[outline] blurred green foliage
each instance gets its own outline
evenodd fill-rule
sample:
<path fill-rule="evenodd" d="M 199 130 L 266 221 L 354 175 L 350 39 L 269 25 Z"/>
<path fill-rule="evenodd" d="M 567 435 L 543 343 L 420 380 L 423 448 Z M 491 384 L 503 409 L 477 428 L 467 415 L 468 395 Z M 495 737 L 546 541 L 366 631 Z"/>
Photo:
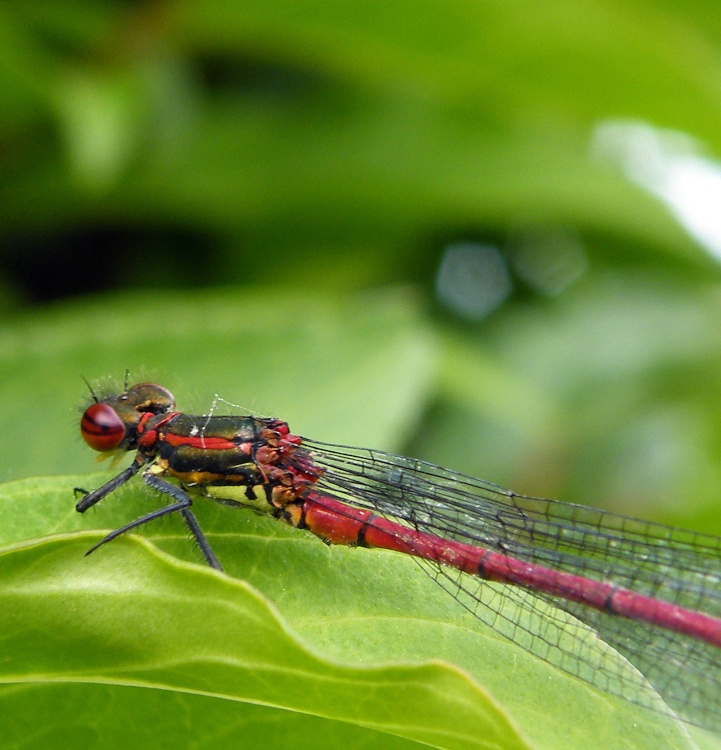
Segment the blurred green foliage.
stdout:
<path fill-rule="evenodd" d="M 2 129 L 0 288 L 4 290 L 0 386 L 7 423 L 0 433 L 7 478 L 82 466 L 63 436 L 72 426 L 64 410 L 82 394 L 78 370 L 91 379 L 146 368 L 173 379 L 182 408 L 207 409 L 214 393 L 258 407 L 258 381 L 272 383 L 261 410 L 299 419 L 319 436 L 395 448 L 508 484 L 518 490 L 610 506 L 721 532 L 718 505 L 721 453 L 717 264 L 682 228 L 665 205 L 594 148 L 604 122 L 628 122 L 689 134 L 711 151 L 719 149 L 717 21 L 713 4 L 625 3 L 612 9 L 597 3 L 379 2 L 70 2 L 59 5 L 23 0 L 0 7 L 0 114 Z M 438 301 L 434 285 L 445 249 L 456 242 L 493 245 L 507 266 L 511 291 L 495 309 L 470 321 Z M 376 287 L 425 344 L 424 362 L 402 362 L 409 350 L 342 323 L 374 313 L 364 294 Z M 271 354 L 287 345 L 288 317 L 312 340 L 282 366 Z M 403 406 L 382 417 L 389 404 L 373 386 L 390 378 L 408 383 Z M 246 337 L 248 316 L 271 308 L 287 310 L 265 325 L 261 350 Z M 239 304 L 218 323 L 217 286 L 232 287 Z M 94 294 L 97 307 L 46 304 L 81 294 Z M 528 273 L 560 274 L 560 284 L 543 288 Z M 162 332 L 176 327 L 174 356 L 165 350 Z M 159 289 L 176 290 L 169 314 Z M 359 366 L 341 385 L 336 370 Z M 346 404 L 365 411 L 359 427 Z M 337 337 L 323 338 L 333 323 Z"/>
<path fill-rule="evenodd" d="M 721 305 L 718 264 L 648 182 L 667 166 L 658 151 L 675 142 L 677 155 L 710 160 L 721 151 L 720 16 L 713 2 L 584 2 L 496 3 L 480 0 L 247 2 L 243 0 L 81 1 L 6 0 L 0 7 L 0 440 L 3 480 L 89 469 L 93 461 L 76 434 L 84 387 L 79 378 L 156 378 L 172 389 L 184 410 L 207 410 L 217 394 L 250 410 L 284 417 L 300 434 L 410 453 L 530 493 L 612 508 L 721 534 Z M 450 247 L 492 252 L 500 277 L 463 265 L 438 289 Z"/>

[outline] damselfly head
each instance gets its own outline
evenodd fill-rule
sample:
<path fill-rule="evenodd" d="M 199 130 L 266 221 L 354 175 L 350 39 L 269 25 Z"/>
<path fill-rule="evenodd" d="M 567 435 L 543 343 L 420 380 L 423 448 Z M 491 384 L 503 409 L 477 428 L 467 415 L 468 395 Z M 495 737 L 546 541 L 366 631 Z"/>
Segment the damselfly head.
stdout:
<path fill-rule="evenodd" d="M 89 406 L 82 415 L 80 428 L 82 437 L 89 446 L 98 452 L 106 454 L 118 450 L 130 450 L 136 447 L 137 427 L 144 414 L 158 415 L 170 412 L 175 406 L 174 397 L 168 390 L 156 384 L 148 383 L 141 383 L 125 389 L 123 393 L 98 399 L 93 392 L 94 403 Z"/>

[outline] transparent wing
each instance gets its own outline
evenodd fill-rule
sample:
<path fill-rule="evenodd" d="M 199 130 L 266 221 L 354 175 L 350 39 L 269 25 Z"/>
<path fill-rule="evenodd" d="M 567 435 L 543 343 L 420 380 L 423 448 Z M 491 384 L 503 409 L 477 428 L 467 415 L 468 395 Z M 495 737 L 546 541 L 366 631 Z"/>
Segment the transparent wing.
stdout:
<path fill-rule="evenodd" d="M 721 617 L 721 539 L 572 504 L 517 495 L 498 486 L 427 463 L 379 451 L 331 445 L 303 439 L 314 463 L 325 470 L 316 487 L 351 505 L 367 509 L 425 533 L 489 549 L 531 563 L 609 583 L 696 611 Z M 590 655 L 588 626 L 624 656 L 643 674 L 665 701 L 686 720 L 713 730 L 721 730 L 721 650 L 694 638 L 589 607 L 562 598 L 506 586 L 499 598 L 498 588 L 467 574 L 424 560 L 418 561 L 426 572 L 485 623 L 549 663 L 602 689 L 633 702 L 642 702 L 644 678 L 630 670 L 620 671 L 614 658 L 600 665 Z M 504 606 L 511 600 L 517 607 Z"/>

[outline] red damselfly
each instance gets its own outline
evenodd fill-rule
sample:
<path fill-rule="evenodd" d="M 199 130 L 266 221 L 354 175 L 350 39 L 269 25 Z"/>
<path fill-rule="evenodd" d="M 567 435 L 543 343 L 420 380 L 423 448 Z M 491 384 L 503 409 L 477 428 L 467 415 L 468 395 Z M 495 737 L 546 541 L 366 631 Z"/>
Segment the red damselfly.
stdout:
<path fill-rule="evenodd" d="M 194 494 L 237 507 L 248 507 L 315 534 L 328 543 L 381 548 L 414 555 L 432 576 L 479 618 L 546 661 L 603 689 L 634 702 L 644 680 L 592 668 L 584 659 L 585 624 L 633 663 L 664 699 L 684 720 L 721 732 L 721 538 L 647 522 L 578 505 L 517 495 L 493 484 L 416 460 L 380 451 L 332 445 L 296 436 L 282 420 L 249 416 L 192 416 L 176 411 L 173 395 L 161 386 L 147 382 L 127 387 L 121 393 L 95 399 L 82 415 L 81 432 L 87 444 L 98 452 L 137 451 L 131 465 L 104 485 L 80 498 L 75 508 L 82 513 L 141 471 L 145 484 L 171 498 L 171 503 L 140 517 L 105 536 L 88 554 L 121 534 L 171 513 L 180 512 L 210 567 L 223 569 L 191 510 Z M 554 618 L 551 610 L 536 618 L 533 629 L 483 603 L 484 580 L 509 584 L 506 595 L 527 610 L 539 596 L 578 619 Z"/>

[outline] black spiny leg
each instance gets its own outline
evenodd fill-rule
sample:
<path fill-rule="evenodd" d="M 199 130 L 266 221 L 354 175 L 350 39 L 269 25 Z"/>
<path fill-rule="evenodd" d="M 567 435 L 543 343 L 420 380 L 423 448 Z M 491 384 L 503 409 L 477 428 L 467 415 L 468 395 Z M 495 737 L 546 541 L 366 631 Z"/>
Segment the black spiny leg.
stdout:
<path fill-rule="evenodd" d="M 76 510 L 82 514 L 106 496 L 114 491 L 134 476 L 143 465 L 147 463 L 147 459 L 140 459 L 136 458 L 131 465 L 115 477 L 99 488 L 93 491 L 89 492 L 80 488 L 75 488 L 76 496 L 81 493 L 82 497 L 76 505 Z"/>
<path fill-rule="evenodd" d="M 143 481 L 152 488 L 176 500 L 172 504 L 148 513 L 121 527 L 112 532 L 91 548 L 85 555 L 89 555 L 101 546 L 111 541 L 126 532 L 150 522 L 156 519 L 175 512 L 180 512 L 206 560 L 210 566 L 218 570 L 222 570 L 222 566 L 215 555 L 190 508 L 192 501 L 191 497 L 179 487 L 146 472 L 143 476 Z"/>
<path fill-rule="evenodd" d="M 176 506 L 180 511 L 191 533 L 207 562 L 212 568 L 222 571 L 222 566 L 218 560 L 190 508 L 192 504 L 192 499 L 186 492 L 176 485 L 150 474 L 144 474 L 143 479 L 147 485 L 172 497 L 177 501 Z"/>

